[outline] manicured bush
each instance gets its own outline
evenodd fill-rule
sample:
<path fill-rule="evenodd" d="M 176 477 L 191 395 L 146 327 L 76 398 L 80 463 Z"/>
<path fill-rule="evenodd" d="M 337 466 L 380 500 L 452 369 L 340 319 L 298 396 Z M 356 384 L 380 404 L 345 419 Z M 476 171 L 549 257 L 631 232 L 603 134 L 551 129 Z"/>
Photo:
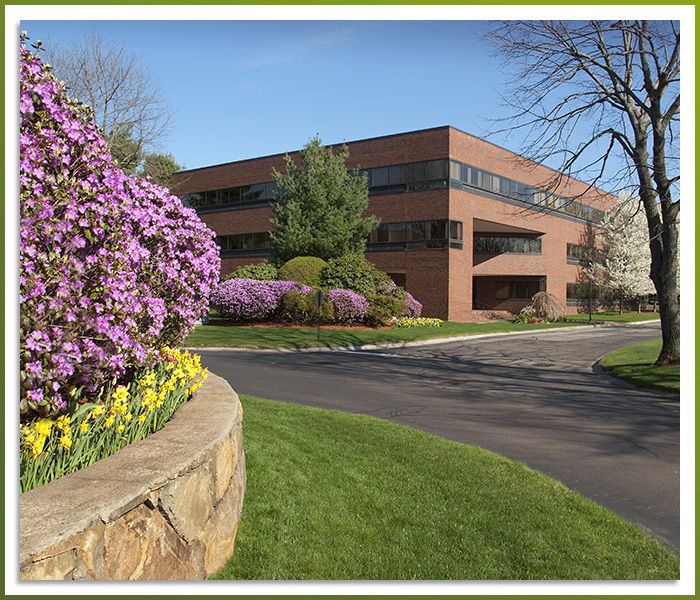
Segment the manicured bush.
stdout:
<path fill-rule="evenodd" d="M 291 290 L 284 295 L 281 302 L 280 319 L 285 322 L 300 324 L 307 324 L 316 323 L 318 318 L 317 299 L 317 294 L 315 290 L 311 290 L 307 288 L 307 290 Z M 334 310 L 333 304 L 328 300 L 324 298 L 321 304 L 320 318 L 320 322 L 325 323 L 333 322 Z"/>
<path fill-rule="evenodd" d="M 366 314 L 366 319 L 367 323 L 373 326 L 382 326 L 387 325 L 392 318 L 399 317 L 403 309 L 403 302 L 399 299 L 392 296 L 373 294 L 368 297 L 369 305 Z"/>
<path fill-rule="evenodd" d="M 321 274 L 326 266 L 326 262 L 323 259 L 309 256 L 300 256 L 287 261 L 279 270 L 278 276 L 280 280 L 292 281 L 318 288 L 321 284 Z"/>
<path fill-rule="evenodd" d="M 283 296 L 292 289 L 306 294 L 311 291 L 310 287 L 291 281 L 262 281 L 250 279 L 231 279 L 218 285 L 211 295 L 211 306 L 219 311 L 222 318 L 238 322 L 267 320 L 272 318 L 277 314 Z"/>
<path fill-rule="evenodd" d="M 79 402 L 91 400 L 111 378 L 124 378 L 137 367 L 155 363 L 160 346 L 181 343 L 206 308 L 210 290 L 218 279 L 220 262 L 213 232 L 188 208 L 164 188 L 143 179 L 127 176 L 115 165 L 88 109 L 69 98 L 49 69 L 21 43 L 20 54 L 20 412 L 23 419 L 72 411 Z"/>
<path fill-rule="evenodd" d="M 366 297 L 372 294 L 388 294 L 397 287 L 387 274 L 379 270 L 361 254 L 347 254 L 340 257 L 329 260 L 321 276 L 321 286 L 325 289 L 332 289 L 336 288 L 352 290 Z"/>
<path fill-rule="evenodd" d="M 232 272 L 222 277 L 222 281 L 239 278 L 247 279 L 262 280 L 262 281 L 275 280 L 278 278 L 278 270 L 274 264 L 266 262 L 246 265 L 239 267 Z"/>
<path fill-rule="evenodd" d="M 338 323 L 350 324 L 364 322 L 369 304 L 368 300 L 359 294 L 350 290 L 342 289 L 332 289 L 325 295 L 333 307 L 333 320 Z"/>

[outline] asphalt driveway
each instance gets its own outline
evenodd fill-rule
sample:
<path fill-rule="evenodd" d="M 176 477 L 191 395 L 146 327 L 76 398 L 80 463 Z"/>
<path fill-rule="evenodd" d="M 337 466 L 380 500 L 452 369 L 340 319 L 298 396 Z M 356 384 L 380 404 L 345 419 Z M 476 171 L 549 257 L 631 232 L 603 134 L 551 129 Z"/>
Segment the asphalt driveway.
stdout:
<path fill-rule="evenodd" d="M 481 446 L 525 463 L 557 479 L 650 532 L 677 551 L 679 547 L 679 403 L 677 395 L 636 389 L 593 371 L 594 362 L 614 348 L 660 336 L 658 325 L 588 329 L 479 339 L 410 348 L 365 351 L 283 352 L 201 351 L 208 368 L 227 379 L 237 392 L 381 417 L 458 441 Z"/>

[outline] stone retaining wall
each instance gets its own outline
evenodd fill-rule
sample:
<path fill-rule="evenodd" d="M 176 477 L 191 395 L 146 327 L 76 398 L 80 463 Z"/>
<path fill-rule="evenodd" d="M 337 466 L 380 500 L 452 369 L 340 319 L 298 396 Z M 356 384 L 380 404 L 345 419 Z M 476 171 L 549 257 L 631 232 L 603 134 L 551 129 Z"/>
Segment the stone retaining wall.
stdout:
<path fill-rule="evenodd" d="M 190 401 L 181 406 L 162 430 L 81 471 L 69 475 L 20 496 L 20 578 L 33 580 L 78 579 L 125 580 L 201 579 L 218 571 L 232 555 L 246 482 L 241 424 L 242 410 L 238 397 L 225 380 L 211 373 L 209 378 Z"/>

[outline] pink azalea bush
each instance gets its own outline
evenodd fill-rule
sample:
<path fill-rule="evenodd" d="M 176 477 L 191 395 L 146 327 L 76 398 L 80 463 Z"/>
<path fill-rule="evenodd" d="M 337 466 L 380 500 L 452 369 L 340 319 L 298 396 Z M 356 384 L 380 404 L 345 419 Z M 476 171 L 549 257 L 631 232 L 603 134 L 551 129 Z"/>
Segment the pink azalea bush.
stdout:
<path fill-rule="evenodd" d="M 405 296 L 403 300 L 403 309 L 401 315 L 403 317 L 415 318 L 420 317 L 422 310 L 422 304 L 417 300 L 408 292 L 404 292 Z"/>
<path fill-rule="evenodd" d="M 334 320 L 339 323 L 343 323 L 347 324 L 354 323 L 360 323 L 364 321 L 369 304 L 368 300 L 358 293 L 345 289 L 336 288 L 328 291 L 326 296 L 333 306 Z"/>
<path fill-rule="evenodd" d="M 111 379 L 124 377 L 134 368 L 155 363 L 158 347 L 180 344 L 206 308 L 210 291 L 218 279 L 220 261 L 213 233 L 167 189 L 137 177 L 128 177 L 115 165 L 89 110 L 68 97 L 64 88 L 32 52 L 20 44 L 20 408 L 23 416 L 52 415 L 65 410 L 80 394 L 90 395 Z"/>
<path fill-rule="evenodd" d="M 213 308 L 217 309 L 223 318 L 239 322 L 250 321 L 260 321 L 272 318 L 278 312 L 283 296 L 291 290 L 306 294 L 312 291 L 311 287 L 291 281 L 274 281 L 239 278 L 225 281 L 219 284 L 211 294 L 211 304 Z"/>

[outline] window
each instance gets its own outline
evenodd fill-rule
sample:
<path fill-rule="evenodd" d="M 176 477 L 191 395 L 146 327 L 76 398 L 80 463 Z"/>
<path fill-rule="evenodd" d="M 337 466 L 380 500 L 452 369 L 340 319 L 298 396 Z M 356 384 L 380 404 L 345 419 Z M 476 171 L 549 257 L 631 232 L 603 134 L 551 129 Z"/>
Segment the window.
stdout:
<path fill-rule="evenodd" d="M 407 173 L 407 168 L 400 166 L 393 166 L 389 167 L 389 185 L 396 185 L 405 184 L 407 181 L 406 177 Z"/>
<path fill-rule="evenodd" d="M 405 242 L 405 228 L 404 223 L 393 223 L 387 224 L 388 236 L 388 243 L 397 242 Z"/>
<path fill-rule="evenodd" d="M 462 222 L 454 221 L 450 221 L 450 237 L 449 235 L 451 241 L 463 241 L 463 226 Z"/>
<path fill-rule="evenodd" d="M 391 223 L 383 223 L 374 231 L 370 235 L 368 241 L 368 250 L 386 250 L 432 248 L 462 247 L 462 235 L 463 227 L 462 222 L 442 220 L 426 221 Z"/>
<path fill-rule="evenodd" d="M 447 178 L 447 160 L 435 160 L 433 161 L 429 161 L 425 163 L 426 167 L 426 181 L 439 180 L 443 180 Z"/>
<path fill-rule="evenodd" d="M 518 299 L 531 299 L 534 295 L 540 291 L 538 282 L 514 282 L 514 297 Z"/>
<path fill-rule="evenodd" d="M 371 178 L 370 187 L 380 187 L 387 186 L 389 182 L 389 175 L 387 167 L 381 167 L 379 168 L 373 168 L 371 171 Z"/>
<path fill-rule="evenodd" d="M 255 255 L 268 254 L 270 246 L 269 232 L 257 232 L 253 233 L 234 234 L 216 237 L 216 242 L 219 246 L 222 253 L 234 253 L 240 255 Z"/>
<path fill-rule="evenodd" d="M 509 237 L 487 236 L 475 236 L 473 240 L 473 249 L 475 254 L 480 254 L 495 255 L 507 253 L 541 254 L 542 243 L 540 238 Z"/>
<path fill-rule="evenodd" d="M 498 300 L 503 300 L 511 298 L 511 282 L 497 282 L 495 289 L 495 298 Z"/>

